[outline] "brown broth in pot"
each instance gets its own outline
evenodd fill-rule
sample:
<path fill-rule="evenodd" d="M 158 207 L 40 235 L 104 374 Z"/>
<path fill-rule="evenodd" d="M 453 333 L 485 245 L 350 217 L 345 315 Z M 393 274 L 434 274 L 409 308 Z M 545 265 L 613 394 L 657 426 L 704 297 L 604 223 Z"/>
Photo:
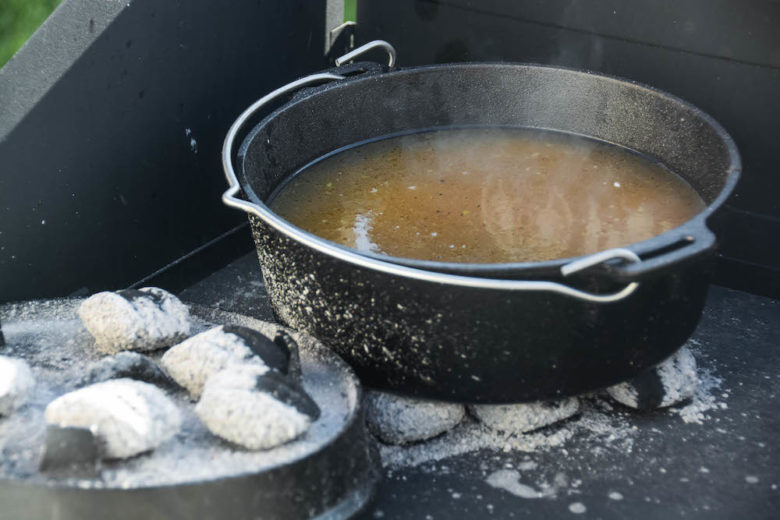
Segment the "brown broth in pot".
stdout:
<path fill-rule="evenodd" d="M 311 164 L 297 174 L 273 196 L 269 207 L 291 223 L 318 236 L 358 250 L 399 257 L 450 262 L 487 263 L 538 261 L 583 255 L 648 239 L 684 223 L 705 208 L 705 203 L 685 181 L 661 165 L 616 146 L 566 134 L 528 130 L 475 128 L 426 132 L 379 140 L 347 149 Z"/>

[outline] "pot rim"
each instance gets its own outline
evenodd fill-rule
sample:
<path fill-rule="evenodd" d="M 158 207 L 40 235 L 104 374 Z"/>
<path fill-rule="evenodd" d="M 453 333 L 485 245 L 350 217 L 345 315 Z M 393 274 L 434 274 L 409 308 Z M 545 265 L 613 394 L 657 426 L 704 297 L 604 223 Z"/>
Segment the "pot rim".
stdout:
<path fill-rule="evenodd" d="M 606 250 L 570 257 L 560 257 L 543 261 L 478 263 L 470 262 L 447 262 L 412 258 L 358 250 L 321 237 L 295 225 L 280 217 L 294 227 L 309 236 L 328 243 L 338 248 L 381 261 L 427 270 L 450 273 L 504 275 L 534 271 L 548 271 Z M 716 199 L 688 220 L 669 230 L 644 240 L 620 246 L 620 248 L 630 249 L 640 256 L 659 249 L 658 242 L 662 240 L 664 244 L 670 244 L 684 240 L 706 224 L 707 219 L 717 210 L 730 195 L 733 189 L 729 184 L 738 182 L 738 175 L 731 175 Z M 555 128 L 525 126 L 469 125 L 448 125 L 446 126 L 428 127 L 392 133 L 354 143 L 334 150 L 301 167 L 293 176 L 286 177 L 285 183 L 317 162 L 353 147 L 401 136 L 425 132 L 477 128 L 495 128 L 520 129 L 571 135 L 621 148 L 629 152 L 647 158 L 648 156 L 617 143 L 574 132 L 563 132 Z M 265 207 L 278 216 L 256 193 L 247 182 L 242 188 L 252 201 Z"/>
<path fill-rule="evenodd" d="M 405 258 L 360 251 L 319 237 L 292 224 L 270 209 L 246 181 L 245 166 L 246 151 L 255 136 L 265 124 L 285 110 L 324 92 L 340 88 L 353 88 L 363 82 L 379 80 L 383 77 L 410 75 L 431 70 L 451 70 L 481 68 L 534 69 L 551 69 L 571 74 L 595 77 L 601 80 L 627 84 L 682 106 L 712 128 L 725 147 L 729 157 L 726 179 L 721 190 L 711 203 L 692 218 L 679 226 L 646 240 L 630 244 L 616 250 L 601 251 L 598 255 L 612 251 L 628 252 L 640 261 L 639 256 L 648 254 L 681 241 L 691 242 L 699 232 L 710 233 L 706 226 L 707 219 L 719 208 L 732 193 L 740 176 L 741 162 L 735 142 L 722 126 L 713 117 L 687 101 L 661 90 L 642 83 L 613 76 L 584 70 L 542 64 L 478 62 L 428 65 L 383 72 L 344 77 L 334 73 L 315 74 L 281 88 L 264 97 L 249 108 L 237 119 L 226 138 L 223 153 L 223 166 L 230 182 L 232 164 L 227 163 L 226 155 L 232 153 L 233 140 L 239 128 L 265 100 L 305 86 L 295 84 L 310 78 L 331 82 L 306 95 L 296 97 L 270 113 L 245 136 L 238 153 L 240 175 L 232 172 L 249 202 L 242 205 L 231 202 L 227 191 L 223 198 L 225 203 L 251 213 L 285 236 L 327 255 L 370 269 L 407 277 L 425 279 L 439 283 L 510 289 L 507 284 L 545 284 L 560 285 L 555 283 L 469 277 L 473 273 L 503 276 L 530 275 L 564 269 L 567 265 L 585 261 L 595 255 L 589 255 L 534 262 L 475 263 L 440 262 Z M 521 127 L 552 131 L 561 131 L 549 128 Z M 616 255 L 629 261 L 627 255 Z M 549 286 L 536 290 L 552 290 Z"/>

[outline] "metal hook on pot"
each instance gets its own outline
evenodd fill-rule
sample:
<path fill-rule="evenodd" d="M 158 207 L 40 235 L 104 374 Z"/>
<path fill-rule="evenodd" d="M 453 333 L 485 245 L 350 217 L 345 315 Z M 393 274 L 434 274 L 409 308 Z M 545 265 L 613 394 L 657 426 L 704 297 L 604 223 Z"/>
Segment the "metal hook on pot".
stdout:
<path fill-rule="evenodd" d="M 561 267 L 561 272 L 563 276 L 568 276 L 596 265 L 615 259 L 622 259 L 634 263 L 640 262 L 640 258 L 636 253 L 624 248 L 614 248 L 589 255 L 580 259 L 571 262 Z"/>
<path fill-rule="evenodd" d="M 374 40 L 359 47 L 335 59 L 336 66 L 340 66 L 375 48 L 382 48 L 389 54 L 388 64 L 388 68 L 394 68 L 396 61 L 396 52 L 393 46 L 389 43 L 383 40 Z"/>

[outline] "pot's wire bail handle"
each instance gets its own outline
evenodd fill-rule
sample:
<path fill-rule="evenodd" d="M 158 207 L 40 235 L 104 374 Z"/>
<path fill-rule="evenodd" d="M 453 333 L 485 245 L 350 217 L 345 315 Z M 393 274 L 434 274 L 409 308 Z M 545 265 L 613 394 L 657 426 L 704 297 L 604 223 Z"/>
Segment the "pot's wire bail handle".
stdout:
<path fill-rule="evenodd" d="M 415 269 L 357 255 L 342 248 L 335 248 L 312 241 L 300 231 L 254 203 L 239 198 L 240 186 L 232 160 L 234 146 L 237 137 L 249 119 L 265 105 L 278 97 L 315 84 L 346 79 L 343 75 L 332 73 L 318 73 L 298 79 L 271 92 L 250 105 L 236 120 L 227 133 L 222 150 L 222 163 L 229 187 L 222 195 L 222 200 L 225 205 L 259 216 L 275 227 L 280 228 L 314 248 L 351 263 L 390 274 L 431 282 L 478 288 L 517 291 L 538 291 L 551 292 L 595 303 L 607 303 L 619 301 L 631 295 L 639 286 L 639 282 L 631 282 L 618 292 L 606 294 L 596 294 L 574 288 L 564 284 L 548 281 L 492 279 L 454 275 Z M 627 249 L 617 248 L 587 256 L 564 265 L 560 273 L 565 277 L 612 260 L 621 259 L 632 264 L 642 261 L 635 253 Z M 375 48 L 383 48 L 389 53 L 388 67 L 392 68 L 397 60 L 393 46 L 381 39 L 366 44 L 336 59 L 337 67 Z"/>
<path fill-rule="evenodd" d="M 395 65 L 396 61 L 396 52 L 393 46 L 385 40 L 374 40 L 359 47 L 335 59 L 336 66 L 340 66 L 369 51 L 375 48 L 383 48 L 388 54 L 388 68 L 392 69 Z"/>
<path fill-rule="evenodd" d="M 265 105 L 278 97 L 298 90 L 304 87 L 326 82 L 345 79 L 343 75 L 332 73 L 318 73 L 301 78 L 277 89 L 264 96 L 251 105 L 238 117 L 229 130 L 223 143 L 222 156 L 222 163 L 229 187 L 222 195 L 222 202 L 228 206 L 250 212 L 255 205 L 236 197 L 240 190 L 240 184 L 234 169 L 233 160 L 233 150 L 236 138 L 250 118 Z M 393 68 L 396 62 L 396 51 L 391 44 L 383 40 L 376 40 L 365 44 L 336 59 L 335 62 L 338 67 L 376 48 L 381 48 L 388 52 L 388 67 Z"/>
<path fill-rule="evenodd" d="M 248 120 L 265 105 L 278 97 L 304 87 L 325 82 L 344 79 L 341 75 L 330 73 L 318 73 L 301 78 L 279 88 L 262 97 L 247 108 L 236 120 L 230 128 L 223 143 L 222 154 L 222 165 L 229 187 L 222 195 L 222 200 L 225 205 L 248 212 L 253 213 L 256 205 L 248 201 L 243 200 L 237 197 L 240 190 L 240 185 L 233 164 L 233 150 L 236 138 Z"/>

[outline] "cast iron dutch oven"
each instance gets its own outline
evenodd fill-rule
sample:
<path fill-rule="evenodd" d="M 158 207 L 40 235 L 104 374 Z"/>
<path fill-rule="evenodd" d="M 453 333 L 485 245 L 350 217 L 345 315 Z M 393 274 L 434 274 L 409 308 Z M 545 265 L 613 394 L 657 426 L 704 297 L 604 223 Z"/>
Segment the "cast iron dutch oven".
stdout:
<path fill-rule="evenodd" d="M 284 323 L 318 337 L 347 360 L 368 385 L 426 398 L 470 402 L 522 402 L 579 394 L 626 380 L 669 356 L 685 342 L 698 323 L 709 283 L 703 261 L 715 247 L 715 237 L 705 224 L 733 190 L 742 168 L 735 144 L 722 127 L 709 116 L 680 99 L 644 85 L 583 71 L 528 64 L 451 64 L 393 70 L 395 54 L 388 43 L 375 41 L 337 60 L 337 66 L 376 46 L 389 51 L 390 65 L 355 64 L 308 76 L 275 90 L 248 108 L 235 122 L 225 141 L 222 160 L 230 186 L 222 201 L 248 213 L 267 289 L 278 318 Z M 375 138 L 427 129 L 470 126 L 535 128 L 569 132 L 616 144 L 660 161 L 684 178 L 707 203 L 706 209 L 681 226 L 646 241 L 584 257 L 533 263 L 495 264 L 457 264 L 404 259 L 359 252 L 316 237 L 282 219 L 264 204 L 275 188 L 308 163 L 338 149 Z M 237 154 L 237 173 L 232 164 L 233 146 L 250 118 L 272 99 L 297 91 L 292 99 L 268 115 L 248 133 Z"/>

